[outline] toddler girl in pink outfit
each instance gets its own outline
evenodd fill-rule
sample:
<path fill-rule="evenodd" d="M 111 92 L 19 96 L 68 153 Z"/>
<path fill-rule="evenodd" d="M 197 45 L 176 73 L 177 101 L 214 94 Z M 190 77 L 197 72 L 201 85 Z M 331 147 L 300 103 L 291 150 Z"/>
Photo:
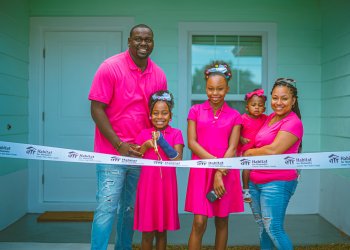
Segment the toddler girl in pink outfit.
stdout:
<path fill-rule="evenodd" d="M 242 156 L 245 151 L 249 149 L 254 147 L 255 141 L 255 137 L 258 132 L 265 122 L 267 117 L 264 113 L 266 109 L 265 104 L 267 98 L 264 94 L 264 89 L 255 89 L 254 91 L 250 92 L 245 95 L 246 107 L 247 113 L 242 115 L 242 122 L 240 142 L 238 146 L 237 155 Z M 242 171 L 243 191 L 243 197 L 245 202 L 251 202 L 251 196 L 249 192 L 249 180 L 250 170 L 246 169 Z"/>

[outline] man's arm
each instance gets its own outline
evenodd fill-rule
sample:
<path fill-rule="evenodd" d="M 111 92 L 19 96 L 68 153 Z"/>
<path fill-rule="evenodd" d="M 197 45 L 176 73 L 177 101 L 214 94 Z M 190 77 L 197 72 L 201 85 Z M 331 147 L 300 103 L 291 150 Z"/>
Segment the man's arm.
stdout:
<path fill-rule="evenodd" d="M 100 102 L 92 100 L 91 103 L 91 115 L 97 127 L 104 136 L 121 155 L 125 156 L 129 156 L 129 155 L 138 157 L 142 155 L 137 151 L 133 149 L 129 143 L 123 142 L 121 140 L 117 135 L 113 129 L 109 120 L 105 112 L 105 108 L 107 107 L 107 104 Z"/>

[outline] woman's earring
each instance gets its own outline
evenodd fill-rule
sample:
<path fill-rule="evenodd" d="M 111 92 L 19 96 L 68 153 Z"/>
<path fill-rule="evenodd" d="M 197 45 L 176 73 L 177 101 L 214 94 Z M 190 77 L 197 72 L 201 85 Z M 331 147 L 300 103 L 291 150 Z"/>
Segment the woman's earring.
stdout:
<path fill-rule="evenodd" d="M 152 118 L 150 115 L 149 117 L 150 121 Z"/>

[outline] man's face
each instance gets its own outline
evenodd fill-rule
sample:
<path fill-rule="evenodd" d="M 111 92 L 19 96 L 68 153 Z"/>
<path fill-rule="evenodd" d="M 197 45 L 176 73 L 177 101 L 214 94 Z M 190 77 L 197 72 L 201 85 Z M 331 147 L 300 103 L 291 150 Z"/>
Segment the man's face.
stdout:
<path fill-rule="evenodd" d="M 154 45 L 153 36 L 153 34 L 151 30 L 147 28 L 138 27 L 133 30 L 132 33 L 131 37 L 129 37 L 128 42 L 130 53 L 134 60 L 143 59 L 148 58 L 151 53 L 152 53 Z"/>

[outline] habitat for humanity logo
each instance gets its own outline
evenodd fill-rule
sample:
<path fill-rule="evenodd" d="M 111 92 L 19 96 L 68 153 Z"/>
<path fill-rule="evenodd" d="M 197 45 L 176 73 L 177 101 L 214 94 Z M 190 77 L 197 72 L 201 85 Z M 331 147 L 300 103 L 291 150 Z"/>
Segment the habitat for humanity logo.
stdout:
<path fill-rule="evenodd" d="M 292 156 L 288 156 L 284 158 L 285 162 L 285 164 L 290 165 L 295 163 L 295 158 L 291 157 Z"/>
<path fill-rule="evenodd" d="M 52 156 L 53 152 L 49 150 L 42 149 L 33 147 L 34 146 L 30 146 L 26 148 L 26 154 L 30 155 L 34 155 L 39 158 L 52 158 Z"/>
<path fill-rule="evenodd" d="M 15 156 L 18 154 L 14 151 L 17 151 L 15 150 L 16 149 L 12 150 L 14 152 L 11 152 L 11 147 L 9 146 L 8 146 L 2 145 L 4 146 L 0 146 L 0 155 L 7 156 Z"/>
<path fill-rule="evenodd" d="M 175 166 L 180 166 L 180 161 L 163 161 L 164 165 L 166 166 L 170 165 L 169 166 L 177 165 Z"/>
<path fill-rule="evenodd" d="M 251 163 L 252 162 L 248 159 L 243 158 L 243 159 L 240 160 L 240 164 L 244 166 L 249 166 Z"/>
<path fill-rule="evenodd" d="M 137 159 L 129 158 L 122 158 L 122 163 L 131 164 L 136 164 L 137 163 Z"/>
<path fill-rule="evenodd" d="M 79 154 L 78 153 L 74 151 L 70 151 L 69 153 L 68 151 L 68 157 L 70 158 L 74 158 L 74 159 L 78 157 Z"/>
<path fill-rule="evenodd" d="M 156 165 L 163 165 L 163 162 L 161 161 L 155 160 L 154 163 Z"/>
<path fill-rule="evenodd" d="M 180 164 L 180 162 L 176 161 L 178 162 L 172 161 L 166 161 L 154 160 L 153 163 L 154 165 L 167 166 L 172 166 L 174 165 L 179 166 Z"/>
<path fill-rule="evenodd" d="M 251 160 L 244 158 L 240 160 L 240 164 L 243 166 L 247 166 L 260 167 L 264 167 L 268 165 L 268 164 L 267 160 Z"/>
<path fill-rule="evenodd" d="M 112 156 L 110 160 L 113 162 L 119 162 L 120 160 L 121 159 L 116 156 Z"/>
<path fill-rule="evenodd" d="M 26 154 L 30 155 L 34 155 L 37 150 L 37 149 L 32 146 L 30 146 L 26 148 Z"/>
<path fill-rule="evenodd" d="M 302 164 L 306 165 L 305 164 L 307 165 L 312 164 L 312 159 L 310 158 L 304 157 L 306 158 L 296 158 L 296 163 L 298 164 Z"/>
<path fill-rule="evenodd" d="M 211 161 L 213 162 L 209 161 L 208 163 L 208 167 L 213 168 L 222 167 L 224 165 L 223 161 L 218 162 L 220 161 Z"/>
<path fill-rule="evenodd" d="M 89 154 L 85 154 L 74 151 L 69 151 L 68 153 L 68 157 L 72 159 L 76 159 L 86 161 L 92 161 L 94 160 L 94 156 Z"/>
<path fill-rule="evenodd" d="M 207 164 L 207 162 L 205 161 L 197 161 L 197 166 L 206 166 Z"/>
<path fill-rule="evenodd" d="M 343 164 L 350 165 L 350 156 L 341 156 L 340 158 L 341 164 Z"/>
<path fill-rule="evenodd" d="M 267 166 L 268 164 L 267 160 L 252 160 L 252 162 L 251 162 L 253 166 L 262 167 Z"/>
<path fill-rule="evenodd" d="M 329 162 L 333 164 L 334 164 L 339 162 L 339 158 L 340 158 L 338 155 L 332 154 L 328 156 L 329 158 Z"/>
<path fill-rule="evenodd" d="M 298 165 L 311 165 L 312 163 L 312 158 L 304 157 L 294 157 L 288 156 L 284 158 L 286 164 L 289 165 L 297 164 Z"/>
<path fill-rule="evenodd" d="M 10 152 L 11 148 L 12 147 L 6 146 L 0 146 L 0 153 L 2 153 L 6 154 Z"/>

